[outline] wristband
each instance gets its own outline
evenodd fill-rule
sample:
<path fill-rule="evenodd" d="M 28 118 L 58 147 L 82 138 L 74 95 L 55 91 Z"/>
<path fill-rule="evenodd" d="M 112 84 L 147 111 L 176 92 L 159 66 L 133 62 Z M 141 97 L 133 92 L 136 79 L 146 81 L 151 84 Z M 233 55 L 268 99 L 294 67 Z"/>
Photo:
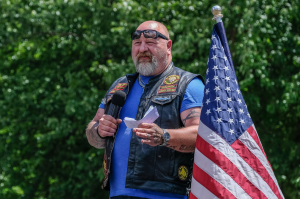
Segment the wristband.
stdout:
<path fill-rule="evenodd" d="M 105 139 L 105 137 L 103 137 L 99 134 L 98 130 L 99 124 L 96 129 L 97 132 L 96 133 L 101 139 Z"/>

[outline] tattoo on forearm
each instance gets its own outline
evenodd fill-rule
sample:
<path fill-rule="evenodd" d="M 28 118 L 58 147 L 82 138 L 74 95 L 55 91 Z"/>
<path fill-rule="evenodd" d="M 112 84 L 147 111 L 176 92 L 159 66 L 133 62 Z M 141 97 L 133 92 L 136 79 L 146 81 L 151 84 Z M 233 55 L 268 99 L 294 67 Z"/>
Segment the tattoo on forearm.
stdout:
<path fill-rule="evenodd" d="M 181 145 L 179 149 L 179 150 L 184 151 L 194 151 L 195 150 L 195 146 L 193 146 Z"/>
<path fill-rule="evenodd" d="M 177 146 L 174 146 L 167 144 L 167 147 L 172 148 L 170 149 L 176 150 Z"/>
<path fill-rule="evenodd" d="M 100 124 L 97 122 L 91 127 L 88 126 L 87 130 L 86 128 L 86 133 L 88 141 L 89 141 L 90 145 L 94 146 L 96 148 L 104 148 L 105 146 L 105 140 L 100 138 L 99 134 L 98 136 L 97 128 L 96 127 Z"/>
<path fill-rule="evenodd" d="M 200 117 L 200 111 L 192 110 L 187 116 L 186 118 L 182 120 L 182 121 L 185 126 L 186 121 L 189 119 L 197 117 Z"/>

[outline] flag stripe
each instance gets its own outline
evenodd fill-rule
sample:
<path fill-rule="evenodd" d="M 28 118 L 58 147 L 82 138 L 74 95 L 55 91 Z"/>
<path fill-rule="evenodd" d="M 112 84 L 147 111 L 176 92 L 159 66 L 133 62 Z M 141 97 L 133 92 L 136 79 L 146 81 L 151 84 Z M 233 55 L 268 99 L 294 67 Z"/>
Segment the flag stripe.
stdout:
<path fill-rule="evenodd" d="M 248 130 L 247 131 L 244 135 L 240 136 L 239 140 L 245 145 L 246 145 L 249 150 L 258 158 L 269 174 L 275 183 L 278 189 L 282 196 L 283 198 L 283 193 L 282 195 L 280 188 L 279 190 L 279 185 L 274 174 L 271 166 L 263 150 L 261 152 L 261 148 L 262 149 L 260 145 L 255 145 L 257 144 L 254 140 L 253 136 L 250 134 Z M 251 132 L 251 130 L 254 128 L 249 128 Z M 255 135 L 257 135 L 257 133 L 255 130 Z"/>
<path fill-rule="evenodd" d="M 195 159 L 194 163 L 205 172 L 225 188 L 233 195 L 237 198 L 246 199 L 251 199 L 251 197 L 233 180 L 229 175 L 213 162 L 205 156 L 198 150 L 196 148 L 195 153 Z M 206 184 L 202 184 L 203 186 L 208 187 L 208 185 Z M 226 194 L 225 196 L 221 196 L 226 198 Z"/>
<path fill-rule="evenodd" d="M 194 196 L 192 190 L 190 193 L 189 199 L 199 199 L 201 197 L 196 197 L 195 194 Z M 197 193 L 197 192 L 198 191 L 194 192 Z"/>
<path fill-rule="evenodd" d="M 259 147 L 266 158 L 267 159 L 267 157 L 265 152 L 261 143 L 258 135 L 256 130 L 254 126 L 254 123 L 252 126 L 247 129 L 247 131 L 254 140 Z M 271 165 L 268 160 L 267 160 L 270 167 L 272 170 L 272 174 L 273 172 L 273 170 Z M 278 183 L 277 186 L 279 187 Z M 281 193 L 281 190 L 280 191 Z"/>
<path fill-rule="evenodd" d="M 272 190 L 277 196 L 278 198 L 282 198 L 281 194 L 279 191 L 277 181 L 272 171 L 266 158 L 259 148 L 252 139 L 252 137 L 247 133 L 249 132 L 245 132 L 244 134 L 240 136 L 239 140 L 235 140 L 237 141 L 231 145 L 234 150 L 255 170 L 267 183 Z"/>
<path fill-rule="evenodd" d="M 247 129 L 247 131 L 251 136 L 256 143 L 259 147 L 265 156 L 266 157 L 267 157 L 264 151 L 261 143 L 258 136 L 256 131 L 253 127 L 253 125 L 251 126 Z"/>
<path fill-rule="evenodd" d="M 256 137 L 257 136 L 259 144 L 261 145 L 259 145 L 262 149 L 262 151 L 264 151 L 263 147 L 258 134 L 254 124 L 251 125 L 251 126 L 255 132 Z"/>
<path fill-rule="evenodd" d="M 206 142 L 203 138 L 198 135 L 196 145 L 197 149 L 204 155 L 216 164 L 226 172 L 236 183 L 240 185 L 243 190 L 252 198 L 256 198 L 267 199 L 267 197 L 245 177 L 231 161 L 229 161 L 227 157 L 222 154 L 222 153 Z"/>
<path fill-rule="evenodd" d="M 267 160 L 269 165 L 272 170 L 272 174 L 273 172 L 273 170 L 271 165 L 267 158 L 266 154 L 263 148 L 262 144 L 260 140 L 256 129 L 253 123 L 252 126 L 247 129 L 247 130 L 250 135 L 255 141 L 262 151 Z M 279 189 L 281 193 L 282 197 L 283 195 L 280 189 Z M 277 186 L 279 187 L 278 183 Z"/>
<path fill-rule="evenodd" d="M 194 198 L 203 199 L 217 199 L 218 197 L 213 194 L 207 189 L 195 180 L 193 176 L 192 181 L 191 192 L 195 194 L 196 195 L 193 195 Z M 191 197 L 189 198 L 191 199 Z"/>
<path fill-rule="evenodd" d="M 255 170 L 249 166 L 247 162 L 244 161 L 239 155 L 227 142 L 214 132 L 207 127 L 207 126 L 203 124 L 201 120 L 200 119 L 198 134 L 206 141 L 226 156 L 232 163 L 236 165 L 236 166 L 243 175 L 253 184 L 261 191 L 262 191 L 267 198 L 277 198 L 277 197 L 273 192 L 266 182 L 262 179 L 260 175 L 255 172 Z"/>
<path fill-rule="evenodd" d="M 214 195 L 218 198 L 222 198 L 235 199 L 236 197 L 223 186 L 209 175 L 195 164 L 195 162 L 194 161 L 193 172 L 194 178 L 197 182 L 205 187 Z M 205 198 L 208 199 L 212 199 L 210 198 Z"/>
<path fill-rule="evenodd" d="M 278 191 L 274 186 L 276 186 L 274 182 L 265 168 L 261 163 L 257 157 L 251 153 L 251 152 L 240 140 L 236 140 L 231 146 L 240 156 L 256 173 L 256 174 L 260 175 L 262 179 L 266 182 L 268 186 L 271 190 L 267 190 L 271 193 L 271 192 L 275 194 L 278 198 L 282 198 Z"/>

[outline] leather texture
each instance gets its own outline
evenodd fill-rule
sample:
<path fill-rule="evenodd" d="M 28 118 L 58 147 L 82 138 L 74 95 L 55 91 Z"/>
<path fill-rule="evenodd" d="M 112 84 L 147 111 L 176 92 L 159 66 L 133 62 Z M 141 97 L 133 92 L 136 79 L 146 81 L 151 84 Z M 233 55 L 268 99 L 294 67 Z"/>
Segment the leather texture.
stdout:
<path fill-rule="evenodd" d="M 134 133 L 132 133 L 130 147 L 125 187 L 128 188 L 142 189 L 179 194 L 183 195 L 187 193 L 187 189 L 189 189 L 192 173 L 193 158 L 195 154 L 191 153 L 182 153 L 164 146 L 158 146 L 154 147 L 141 143 L 141 139 Z M 145 87 L 139 103 L 137 114 L 135 119 L 138 120 L 142 118 L 150 106 L 156 106 L 160 116 L 154 123 L 160 127 L 166 129 L 177 129 L 184 126 L 180 117 L 180 108 L 187 86 L 193 78 L 198 77 L 204 83 L 202 76 L 185 71 L 174 66 L 172 61 L 168 68 L 161 74 L 149 80 Z M 127 77 L 122 77 L 113 83 L 102 102 L 106 105 L 111 97 L 110 91 L 120 83 L 128 83 L 127 87 L 123 91 L 128 94 L 138 76 L 138 73 L 125 75 Z M 183 178 L 179 176 L 179 171 L 183 166 L 187 177 Z M 111 155 L 113 148 L 111 144 L 105 148 L 109 150 Z M 177 89 L 165 89 L 169 86 Z M 173 79 L 174 83 L 168 81 Z M 171 77 L 177 77 L 172 79 Z"/>

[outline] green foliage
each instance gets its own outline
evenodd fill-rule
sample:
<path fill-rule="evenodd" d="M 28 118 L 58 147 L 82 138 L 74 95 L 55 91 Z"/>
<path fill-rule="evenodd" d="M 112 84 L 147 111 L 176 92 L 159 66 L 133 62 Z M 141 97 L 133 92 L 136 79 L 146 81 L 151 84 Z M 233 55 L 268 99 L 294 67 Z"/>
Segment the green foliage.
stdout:
<path fill-rule="evenodd" d="M 93 117 L 106 90 L 115 79 L 127 73 L 135 72 L 131 56 L 131 46 L 130 33 L 144 20 L 156 20 L 165 24 L 170 31 L 170 35 L 173 42 L 173 60 L 176 66 L 195 73 L 205 74 L 213 22 L 210 10 L 213 5 L 218 4 L 223 8 L 224 22 L 236 71 L 241 89 L 269 159 L 286 198 L 300 198 L 300 88 L 300 31 L 299 0 L 285 0 L 275 1 L 267 0 L 229 1 L 222 0 L 218 1 L 197 0 L 183 1 L 152 1 L 56 0 L 34 1 L 24 0 L 0 0 L 0 166 L 0 198 L 10 199 L 21 198 L 90 198 L 108 198 L 107 193 L 101 190 L 100 183 L 103 177 L 102 162 L 103 151 L 89 146 L 85 134 L 86 125 Z"/>

